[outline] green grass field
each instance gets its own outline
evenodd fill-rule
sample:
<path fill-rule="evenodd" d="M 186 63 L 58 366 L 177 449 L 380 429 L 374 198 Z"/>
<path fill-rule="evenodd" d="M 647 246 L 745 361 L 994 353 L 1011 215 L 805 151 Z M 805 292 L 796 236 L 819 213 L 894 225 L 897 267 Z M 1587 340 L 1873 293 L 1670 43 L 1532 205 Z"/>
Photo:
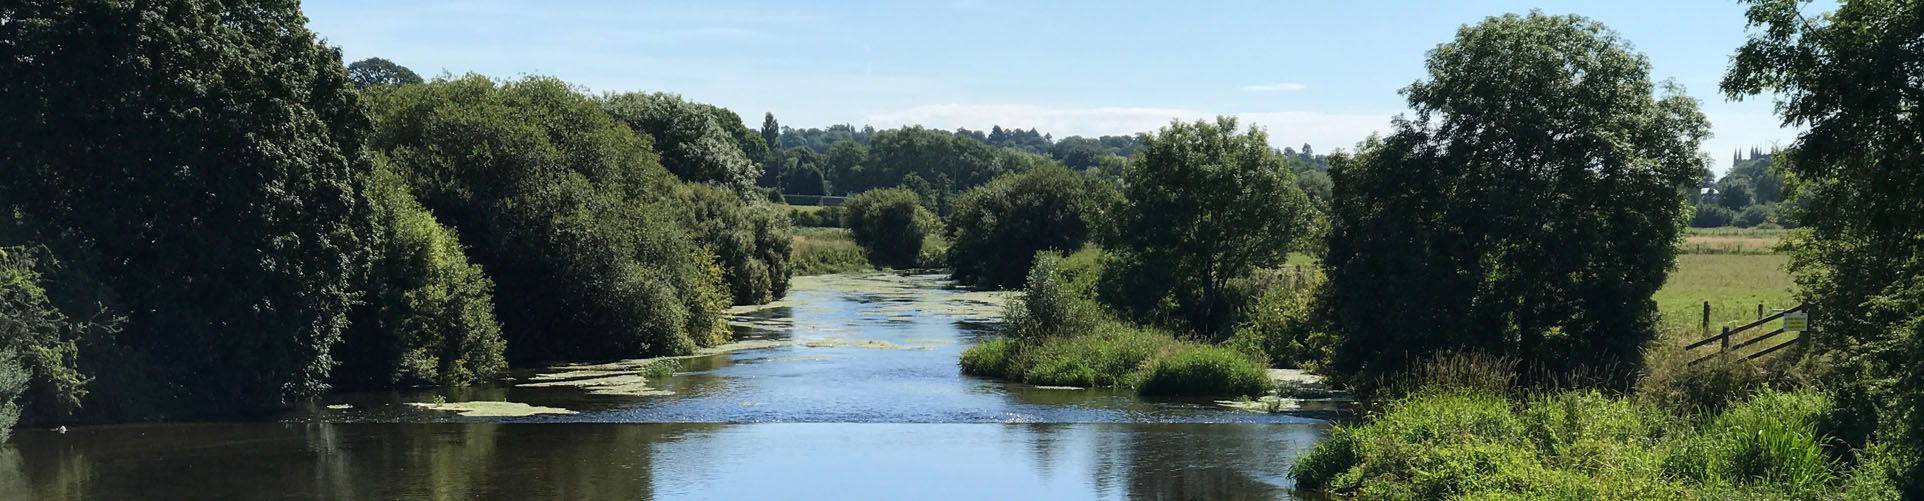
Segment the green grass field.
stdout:
<path fill-rule="evenodd" d="M 1786 234 L 1786 230 L 1727 228 L 1689 228 L 1678 249 L 1685 254 L 1773 254 L 1777 246 Z"/>
<path fill-rule="evenodd" d="M 1665 285 L 1654 296 L 1662 316 L 1663 329 L 1677 340 L 1694 340 L 1702 337 L 1701 327 L 1704 302 L 1710 302 L 1710 330 L 1715 331 L 1724 326 L 1737 326 L 1757 319 L 1757 305 L 1764 305 L 1766 315 L 1773 309 L 1788 308 L 1797 304 L 1792 296 L 1793 283 L 1786 267 L 1788 255 L 1716 254 L 1685 254 L 1678 256 L 1677 266 L 1671 273 Z"/>

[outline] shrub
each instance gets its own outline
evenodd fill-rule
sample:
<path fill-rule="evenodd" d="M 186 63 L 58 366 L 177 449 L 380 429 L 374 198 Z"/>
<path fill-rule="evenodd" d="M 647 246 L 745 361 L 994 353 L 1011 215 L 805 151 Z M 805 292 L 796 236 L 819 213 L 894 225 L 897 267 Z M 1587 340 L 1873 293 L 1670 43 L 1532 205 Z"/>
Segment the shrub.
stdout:
<path fill-rule="evenodd" d="M 1261 395 L 1269 385 L 1264 365 L 1235 350 L 1212 346 L 1197 346 L 1155 363 L 1140 388 L 1141 393 L 1149 395 Z"/>
<path fill-rule="evenodd" d="M 796 232 L 792 251 L 793 274 L 798 276 L 865 271 L 873 268 L 868 260 L 866 251 L 854 242 L 848 230 L 841 228 L 807 228 Z"/>
<path fill-rule="evenodd" d="M 998 288 L 1012 288 L 1020 285 L 1039 251 L 1069 252 L 1081 248 L 1090 236 L 1095 218 L 1108 199 L 1116 197 L 1110 185 L 1089 179 L 1060 166 L 1048 165 L 1018 173 L 1006 174 L 961 194 L 948 220 L 953 242 L 947 257 L 956 279 L 965 283 Z"/>
<path fill-rule="evenodd" d="M 1012 374 L 1011 370 L 1016 347 L 1013 339 L 1005 337 L 996 337 L 965 350 L 960 361 L 963 374 L 991 377 L 1008 377 Z"/>
<path fill-rule="evenodd" d="M 1732 225 L 1745 228 L 1755 227 L 1765 223 L 1775 216 L 1774 212 L 1768 205 L 1751 205 L 1740 211 L 1732 221 Z"/>
<path fill-rule="evenodd" d="M 1700 204 L 1696 206 L 1689 226 L 1699 228 L 1710 228 L 1731 226 L 1737 215 L 1734 211 L 1720 206 L 1709 204 Z"/>
<path fill-rule="evenodd" d="M 765 203 L 745 203 L 733 193 L 717 186 L 705 184 L 688 185 L 685 219 L 689 228 L 700 243 L 719 258 L 725 282 L 731 294 L 733 304 L 761 304 L 780 298 L 786 293 L 791 272 L 793 236 L 789 221 Z"/>
<path fill-rule="evenodd" d="M 720 319 L 730 293 L 708 253 L 690 233 L 681 191 L 687 189 L 658 162 L 646 139 L 605 113 L 601 104 L 557 80 L 537 77 L 502 84 L 477 76 L 365 93 L 376 124 L 369 146 L 385 154 L 409 185 L 411 194 L 441 220 L 458 231 L 469 255 L 496 283 L 496 299 L 511 359 L 524 361 L 685 354 L 726 327 Z"/>
<path fill-rule="evenodd" d="M 1242 294 L 1254 297 L 1238 301 L 1247 305 L 1241 313 L 1241 319 L 1226 345 L 1259 357 L 1274 366 L 1283 367 L 1309 366 L 1327 360 L 1332 340 L 1313 325 L 1311 316 L 1315 294 L 1323 285 L 1322 275 L 1313 271 L 1306 273 L 1277 270 L 1261 270 L 1250 278 L 1231 283 L 1233 288 L 1248 288 Z"/>
<path fill-rule="evenodd" d="M 1804 385 L 1803 379 L 1788 356 L 1761 361 L 1753 361 L 1738 357 L 1716 357 L 1695 365 L 1689 365 L 1690 355 L 1679 350 L 1666 350 L 1648 355 L 1650 360 L 1637 386 L 1637 397 L 1652 406 L 1680 416 L 1695 415 L 1714 415 L 1722 411 L 1728 403 L 1744 401 L 1767 388 L 1792 389 Z"/>
<path fill-rule="evenodd" d="M 852 232 L 856 242 L 867 250 L 870 262 L 895 268 L 911 268 L 917 266 L 926 238 L 937 225 L 936 217 L 922 206 L 919 197 L 912 191 L 901 188 L 870 190 L 851 197 L 841 205 L 844 211 L 843 222 Z"/>
<path fill-rule="evenodd" d="M 463 385 L 497 376 L 506 369 L 503 338 L 493 310 L 493 282 L 469 262 L 453 231 L 441 225 L 407 193 L 405 184 L 393 171 L 380 167 L 369 184 L 374 223 L 368 238 L 371 263 L 356 284 L 364 299 L 349 314 L 350 324 L 335 352 L 339 364 L 330 380 L 339 387 L 364 389 L 409 384 Z"/>

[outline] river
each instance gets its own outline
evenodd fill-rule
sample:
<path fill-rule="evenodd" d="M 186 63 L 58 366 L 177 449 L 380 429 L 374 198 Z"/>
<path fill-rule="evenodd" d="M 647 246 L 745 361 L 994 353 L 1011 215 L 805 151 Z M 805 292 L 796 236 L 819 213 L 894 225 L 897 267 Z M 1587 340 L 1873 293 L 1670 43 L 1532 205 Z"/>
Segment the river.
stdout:
<path fill-rule="evenodd" d="M 730 310 L 736 343 L 675 361 L 672 375 L 645 376 L 657 359 L 519 369 L 503 383 L 484 387 L 328 395 L 271 421 L 171 423 L 78 427 L 64 432 L 20 429 L 0 453 L 0 499 L 488 498 L 493 499 L 785 499 L 798 497 L 848 499 L 1269 499 L 1298 497 L 1286 475 L 1291 462 L 1326 434 L 1326 411 L 1269 414 L 1229 409 L 1203 399 L 1145 399 L 1123 390 L 1041 388 L 961 375 L 956 363 L 962 350 L 990 333 L 1007 294 L 956 289 L 937 275 L 868 274 L 797 277 L 788 297 L 774 304 Z"/>

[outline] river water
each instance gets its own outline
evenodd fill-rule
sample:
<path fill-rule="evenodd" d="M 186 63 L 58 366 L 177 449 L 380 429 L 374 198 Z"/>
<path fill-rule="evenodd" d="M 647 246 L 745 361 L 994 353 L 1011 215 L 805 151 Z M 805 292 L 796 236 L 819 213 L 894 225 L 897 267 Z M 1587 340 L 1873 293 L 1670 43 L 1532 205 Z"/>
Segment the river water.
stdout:
<path fill-rule="evenodd" d="M 984 499 L 1266 499 L 1299 497 L 1287 477 L 1288 466 L 1327 432 L 1326 410 L 1271 414 L 1229 409 L 1207 400 L 1140 398 L 1127 391 L 1040 388 L 961 375 L 956 363 L 962 350 L 990 333 L 1007 295 L 955 289 L 938 276 L 877 274 L 798 277 L 789 296 L 775 304 L 731 310 L 737 343 L 676 361 L 672 375 L 643 376 L 653 361 L 623 361 L 518 370 L 507 381 L 490 387 L 328 395 L 270 422 L 176 423 L 80 427 L 68 431 L 20 430 L 0 452 L 0 499 L 248 499 L 271 498 L 378 499 L 414 498 L 489 499 Z"/>

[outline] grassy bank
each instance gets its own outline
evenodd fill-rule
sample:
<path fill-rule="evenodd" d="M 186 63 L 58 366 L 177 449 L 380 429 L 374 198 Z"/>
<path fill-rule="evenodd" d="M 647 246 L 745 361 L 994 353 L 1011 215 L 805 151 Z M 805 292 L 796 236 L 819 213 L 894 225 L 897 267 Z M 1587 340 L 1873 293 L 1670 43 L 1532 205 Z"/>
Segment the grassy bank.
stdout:
<path fill-rule="evenodd" d="M 1133 388 L 1145 395 L 1224 396 L 1258 396 L 1268 390 L 1267 365 L 1256 356 L 1225 347 L 1181 339 L 1168 331 L 1122 322 L 1095 301 L 1093 289 L 1101 268 L 1099 252 L 1088 250 L 1063 258 L 1045 256 L 1038 258 L 1029 275 L 1023 298 L 1009 304 L 1000 337 L 967 349 L 960 362 L 963 373 L 1047 386 L 1107 387 Z"/>
<path fill-rule="evenodd" d="M 1818 393 L 1765 391 L 1713 415 L 1676 417 L 1638 403 L 1589 391 L 1548 394 L 1517 403 L 1490 392 L 1471 390 L 1432 390 L 1399 400 L 1364 425 L 1340 426 L 1291 469 L 1299 487 L 1351 494 L 1367 499 L 1737 499 L 1820 498 L 1841 495 L 1846 499 L 1875 499 L 1892 491 L 1873 476 L 1838 470 L 1824 450 L 1815 423 L 1828 401 Z"/>
<path fill-rule="evenodd" d="M 821 228 L 797 227 L 795 233 L 791 262 L 794 276 L 866 271 L 874 268 L 867 259 L 866 251 L 856 244 L 848 230 L 841 228 Z"/>

